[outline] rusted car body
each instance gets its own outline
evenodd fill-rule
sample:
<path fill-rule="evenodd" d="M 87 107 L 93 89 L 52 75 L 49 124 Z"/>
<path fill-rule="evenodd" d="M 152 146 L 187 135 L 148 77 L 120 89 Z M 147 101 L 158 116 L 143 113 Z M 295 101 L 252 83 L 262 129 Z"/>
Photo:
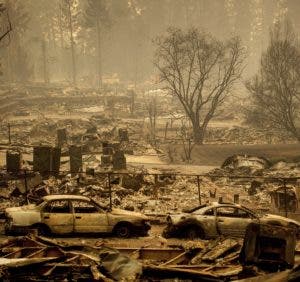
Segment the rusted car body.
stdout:
<path fill-rule="evenodd" d="M 120 237 L 128 237 L 132 235 L 147 235 L 150 225 L 146 216 L 142 214 L 119 209 L 114 209 L 110 210 L 101 206 L 88 197 L 73 195 L 50 195 L 42 198 L 43 201 L 37 205 L 34 204 L 18 207 L 7 208 L 5 212 L 7 220 L 6 223 L 6 233 L 19 232 L 23 232 L 29 229 L 37 228 L 40 234 L 56 233 L 57 234 L 83 233 L 113 233 Z"/>
<path fill-rule="evenodd" d="M 247 226 L 251 223 L 257 223 L 270 224 L 295 228 L 298 235 L 300 232 L 300 223 L 294 220 L 280 216 L 268 214 L 260 215 L 252 211 L 245 207 L 236 204 L 228 203 L 211 203 L 213 204 L 204 205 L 184 213 L 169 215 L 167 218 L 167 226 L 162 234 L 166 237 L 213 238 L 221 235 L 228 236 L 243 237 L 245 234 Z"/>

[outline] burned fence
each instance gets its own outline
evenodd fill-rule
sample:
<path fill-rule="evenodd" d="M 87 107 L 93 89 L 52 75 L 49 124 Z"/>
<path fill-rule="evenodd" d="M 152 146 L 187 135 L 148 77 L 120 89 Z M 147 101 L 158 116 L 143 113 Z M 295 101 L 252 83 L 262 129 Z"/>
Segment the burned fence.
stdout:
<path fill-rule="evenodd" d="M 165 214 L 169 212 L 179 211 L 192 208 L 208 202 L 232 202 L 247 206 L 258 211 L 275 213 L 296 219 L 300 218 L 299 205 L 299 177 L 288 178 L 280 177 L 246 176 L 227 176 L 215 174 L 184 174 L 171 172 L 151 173 L 145 170 L 99 171 L 87 168 L 85 172 L 71 171 L 62 171 L 56 172 L 48 171 L 44 177 L 37 177 L 38 172 L 31 170 L 22 169 L 17 172 L 3 172 L 0 177 L 3 185 L 11 180 L 17 181 L 18 194 L 23 194 L 27 200 L 37 199 L 46 194 L 80 194 L 89 196 L 107 204 L 117 206 L 132 210 L 139 210 L 151 214 Z M 31 181 L 36 179 L 40 181 Z"/>

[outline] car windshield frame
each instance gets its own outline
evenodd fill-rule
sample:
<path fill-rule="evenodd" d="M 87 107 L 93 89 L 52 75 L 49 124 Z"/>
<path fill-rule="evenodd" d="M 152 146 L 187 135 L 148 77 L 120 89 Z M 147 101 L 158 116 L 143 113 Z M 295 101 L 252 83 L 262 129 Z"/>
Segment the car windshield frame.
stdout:
<path fill-rule="evenodd" d="M 263 216 L 258 213 L 244 206 L 239 206 L 241 207 L 237 207 L 246 211 L 252 215 L 253 215 L 253 217 L 257 218 L 261 218 L 259 217 Z"/>
<path fill-rule="evenodd" d="M 72 208 L 73 213 L 76 213 L 75 210 L 74 204 L 72 203 L 77 202 L 87 203 L 93 205 L 94 205 L 97 210 L 97 212 L 105 213 L 106 211 L 105 209 L 101 207 L 101 206 L 91 199 L 84 199 L 86 200 L 80 199 L 71 199 L 70 201 Z M 92 213 L 94 213 L 93 211 Z"/>
<path fill-rule="evenodd" d="M 190 214 L 195 212 L 196 211 L 197 211 L 204 208 L 208 206 L 207 204 L 204 204 L 200 205 L 196 207 L 189 209 L 185 209 L 181 211 L 185 213 L 190 213 Z"/>
<path fill-rule="evenodd" d="M 102 205 L 97 202 L 93 199 L 90 199 L 90 198 L 85 201 L 90 202 L 94 204 L 101 210 L 105 212 L 110 211 L 110 208 L 108 206 Z M 36 202 L 36 206 L 40 208 L 42 208 L 46 205 L 48 205 L 46 204 L 52 201 L 48 201 L 41 199 L 37 204 Z M 68 198 L 68 199 L 66 200 L 71 201 L 73 200 Z"/>
<path fill-rule="evenodd" d="M 106 206 L 100 204 L 93 199 L 90 199 L 90 201 L 102 210 L 106 212 L 110 210 L 110 208 Z"/>
<path fill-rule="evenodd" d="M 191 214 L 205 215 L 204 214 L 205 212 L 211 209 L 213 210 L 213 215 L 215 215 L 215 207 L 212 205 L 204 205 L 206 206 L 202 206 L 201 208 L 199 207 L 198 209 L 194 209 L 194 210 Z"/>
<path fill-rule="evenodd" d="M 218 212 L 217 210 L 220 208 L 231 208 L 239 210 L 241 210 L 250 214 L 252 218 L 259 218 L 260 216 L 258 214 L 251 210 L 243 206 L 238 206 L 227 204 L 229 205 L 225 204 L 224 205 L 220 205 L 215 207 L 216 211 L 216 216 L 218 217 Z"/>
<path fill-rule="evenodd" d="M 47 206 L 55 202 L 60 201 L 64 201 L 68 202 L 69 212 L 70 214 L 74 213 L 72 211 L 71 205 L 70 207 L 71 202 L 70 204 L 70 199 L 55 199 L 48 201 L 44 201 L 38 206 L 41 208 L 41 212 L 44 213 L 51 213 L 53 212 L 46 211 L 44 210 L 48 207 Z"/>

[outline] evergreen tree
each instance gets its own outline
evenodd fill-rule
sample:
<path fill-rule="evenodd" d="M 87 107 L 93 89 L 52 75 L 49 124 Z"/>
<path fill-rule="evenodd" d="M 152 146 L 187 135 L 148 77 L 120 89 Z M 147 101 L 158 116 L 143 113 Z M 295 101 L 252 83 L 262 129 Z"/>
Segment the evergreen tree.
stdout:
<path fill-rule="evenodd" d="M 109 27 L 111 23 L 110 17 L 107 5 L 106 0 L 87 0 L 84 18 L 84 22 L 87 29 L 91 33 L 96 36 L 91 36 L 90 39 L 94 39 L 93 44 L 95 48 L 97 60 L 97 74 L 98 88 L 101 89 L 102 87 L 102 47 L 103 31 Z"/>

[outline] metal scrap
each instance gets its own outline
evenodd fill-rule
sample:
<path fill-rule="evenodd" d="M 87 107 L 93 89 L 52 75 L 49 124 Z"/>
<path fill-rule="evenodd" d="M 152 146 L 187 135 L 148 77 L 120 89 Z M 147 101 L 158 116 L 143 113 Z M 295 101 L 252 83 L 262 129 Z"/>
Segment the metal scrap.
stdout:
<path fill-rule="evenodd" d="M 69 246 L 61 244 L 54 240 L 32 235 L 20 237 L 5 241 L 0 247 L 0 275 L 3 280 L 23 281 L 30 277 L 30 281 L 37 278 L 39 281 L 62 280 L 71 278 L 77 280 L 79 277 L 83 281 L 111 281 L 120 280 L 121 278 L 135 280 L 142 272 L 142 268 L 141 264 L 116 250 L 111 248 L 103 247 L 98 248 L 86 245 L 77 245 Z M 38 264 L 40 266 L 35 269 L 30 266 Z"/>

